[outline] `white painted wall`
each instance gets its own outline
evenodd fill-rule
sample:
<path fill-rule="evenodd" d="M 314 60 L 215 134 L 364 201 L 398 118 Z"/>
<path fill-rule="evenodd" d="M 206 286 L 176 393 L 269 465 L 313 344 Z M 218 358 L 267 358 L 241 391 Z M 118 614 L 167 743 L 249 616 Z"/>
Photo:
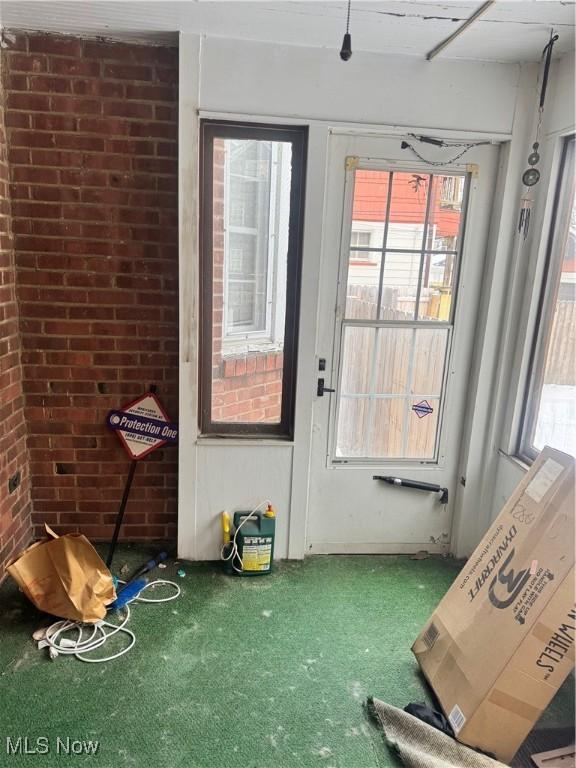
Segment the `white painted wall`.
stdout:
<path fill-rule="evenodd" d="M 249 115 L 261 115 L 364 124 L 393 125 L 507 133 L 511 131 L 519 72 L 519 66 L 482 62 L 456 62 L 439 58 L 432 63 L 416 56 L 389 56 L 359 52 L 344 64 L 332 50 L 215 38 L 206 38 L 203 47 L 200 101 L 201 109 Z"/>
<path fill-rule="evenodd" d="M 527 90 L 533 89 L 534 70 L 516 65 L 437 60 L 431 63 L 418 58 L 359 53 L 344 65 L 333 51 L 181 34 L 180 47 L 180 278 L 181 282 L 180 421 L 179 556 L 194 559 L 215 559 L 219 548 L 219 513 L 226 508 L 248 508 L 270 494 L 277 508 L 280 528 L 276 556 L 300 558 L 304 555 L 313 403 L 316 379 L 316 318 L 326 178 L 326 150 L 330 128 L 396 135 L 415 129 L 433 131 L 436 135 L 486 138 L 523 144 L 521 152 L 512 146 L 501 166 L 500 197 L 511 193 L 525 143 L 521 125 Z M 302 289 L 302 319 L 300 329 L 296 425 L 294 442 L 224 440 L 197 437 L 197 265 L 196 228 L 197 198 L 197 113 L 205 115 L 274 122 L 295 122 L 310 126 Z M 471 541 L 479 535 L 474 522 L 478 505 L 468 505 L 458 518 L 455 541 Z M 491 234 L 492 250 L 500 258 L 507 259 L 506 240 L 514 212 L 512 206 Z"/>

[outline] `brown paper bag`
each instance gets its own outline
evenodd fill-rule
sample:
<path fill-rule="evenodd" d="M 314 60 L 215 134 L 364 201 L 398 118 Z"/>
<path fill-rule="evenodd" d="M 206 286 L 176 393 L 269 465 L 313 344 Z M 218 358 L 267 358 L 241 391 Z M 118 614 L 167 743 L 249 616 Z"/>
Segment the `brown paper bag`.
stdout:
<path fill-rule="evenodd" d="M 7 566 L 7 570 L 30 600 L 38 609 L 56 616 L 76 621 L 94 623 L 106 615 L 106 606 L 115 600 L 116 596 L 111 574 L 104 563 L 86 537 L 80 534 L 69 534 L 59 537 L 46 524 L 47 540 L 34 543 L 18 556 Z"/>

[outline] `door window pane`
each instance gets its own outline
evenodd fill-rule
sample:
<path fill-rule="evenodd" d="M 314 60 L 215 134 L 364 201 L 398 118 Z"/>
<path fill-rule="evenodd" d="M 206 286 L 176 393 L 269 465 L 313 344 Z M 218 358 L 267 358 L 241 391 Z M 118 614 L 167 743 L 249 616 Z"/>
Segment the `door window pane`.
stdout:
<path fill-rule="evenodd" d="M 368 327 L 347 327 L 345 330 L 343 356 L 344 364 L 342 369 L 341 388 L 342 395 L 349 395 L 366 394 L 371 392 L 372 362 L 374 358 L 374 345 L 376 333 L 376 329 Z"/>
<path fill-rule="evenodd" d="M 417 252 L 406 253 L 392 251 L 394 252 L 386 252 L 382 280 L 382 291 L 380 309 L 380 318 L 384 320 L 414 320 L 417 302 L 421 260 L 421 254 Z"/>
<path fill-rule="evenodd" d="M 466 175 L 439 175 L 418 173 L 357 170 L 355 177 L 347 284 L 346 319 L 448 321 L 451 315 L 453 286 L 460 245 L 459 239 L 466 182 Z"/>
<path fill-rule="evenodd" d="M 203 431 L 236 434 L 289 434 L 293 416 L 293 392 L 285 392 L 286 382 L 293 390 L 298 308 L 296 304 L 301 242 L 305 129 L 244 126 L 235 126 L 207 121 L 203 124 L 203 235 L 202 269 L 203 291 L 201 419 Z"/>
<path fill-rule="evenodd" d="M 381 399 L 375 401 L 373 410 L 370 439 L 371 439 L 369 455 L 376 458 L 395 458 L 403 455 L 403 435 L 405 418 L 405 399 Z"/>
<path fill-rule="evenodd" d="M 355 174 L 350 248 L 367 245 L 357 241 L 357 233 L 361 231 L 370 235 L 370 246 L 379 249 L 383 247 L 384 223 L 387 218 L 388 193 L 391 174 L 385 171 L 357 170 Z"/>
<path fill-rule="evenodd" d="M 351 250 L 349 258 L 346 307 L 346 317 L 350 319 L 375 319 L 377 310 L 380 274 L 380 268 L 382 253 L 376 252 Z"/>
<path fill-rule="evenodd" d="M 461 175 L 435 175 L 433 181 L 431 202 L 429 216 L 429 234 L 430 248 L 439 251 L 457 251 L 460 229 L 465 187 L 465 177 Z"/>
<path fill-rule="evenodd" d="M 434 456 L 436 443 L 440 401 L 430 397 L 423 402 L 420 398 L 413 398 L 408 401 L 409 410 L 407 436 L 405 447 L 405 458 L 425 458 Z"/>
<path fill-rule="evenodd" d="M 369 398 L 352 398 L 342 397 L 340 401 L 338 425 L 338 441 L 335 455 L 356 458 L 366 457 L 366 436 L 368 431 L 370 403 Z"/>
<path fill-rule="evenodd" d="M 439 410 L 441 399 L 449 329 L 440 328 L 370 327 L 345 326 L 342 349 L 342 374 L 340 388 L 340 405 L 337 433 L 336 455 L 358 458 L 409 458 L 432 459 L 435 453 Z"/>
<path fill-rule="evenodd" d="M 411 393 L 422 397 L 439 396 L 441 392 L 443 381 L 449 329 L 439 328 L 420 328 L 414 330 L 414 356 L 410 389 Z"/>
<path fill-rule="evenodd" d="M 436 320 L 449 321 L 451 311 L 454 270 L 457 253 L 434 253 L 424 253 L 424 259 L 418 309 L 418 320 Z"/>
<path fill-rule="evenodd" d="M 433 460 L 436 456 L 445 373 L 452 325 L 452 302 L 457 264 L 461 245 L 460 236 L 467 180 L 466 174 L 438 174 L 361 169 L 355 171 L 350 242 L 342 244 L 349 249 L 345 314 L 342 326 L 339 397 L 335 447 L 336 457 L 379 459 L 410 459 Z"/>
<path fill-rule="evenodd" d="M 425 229 L 428 195 L 431 176 L 421 173 L 393 173 L 391 201 L 388 217 L 388 231 L 385 245 L 386 249 L 411 250 L 420 250 L 427 246 L 423 240 Z"/>

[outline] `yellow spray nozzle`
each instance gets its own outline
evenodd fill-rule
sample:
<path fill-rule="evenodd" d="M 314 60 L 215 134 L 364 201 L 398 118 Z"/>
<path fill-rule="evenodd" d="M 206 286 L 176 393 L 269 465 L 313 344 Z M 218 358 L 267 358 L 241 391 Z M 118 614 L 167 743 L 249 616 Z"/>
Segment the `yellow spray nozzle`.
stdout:
<path fill-rule="evenodd" d="M 231 539 L 230 532 L 230 515 L 225 511 L 222 513 L 221 520 L 223 535 L 223 540 L 224 544 L 229 544 Z"/>
<path fill-rule="evenodd" d="M 275 518 L 276 514 L 274 509 L 271 503 L 269 503 L 265 512 L 264 511 L 264 516 L 268 518 Z"/>

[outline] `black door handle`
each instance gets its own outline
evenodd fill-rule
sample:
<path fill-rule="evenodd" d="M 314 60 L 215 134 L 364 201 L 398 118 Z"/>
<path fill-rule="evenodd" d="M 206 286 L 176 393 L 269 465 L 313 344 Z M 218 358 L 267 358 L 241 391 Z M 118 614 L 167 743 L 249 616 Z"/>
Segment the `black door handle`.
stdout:
<path fill-rule="evenodd" d="M 391 485 L 402 487 L 406 487 L 441 494 L 439 501 L 442 504 L 448 504 L 449 493 L 448 488 L 435 484 L 391 476 L 383 476 L 375 475 L 372 479 L 383 481 Z"/>
<path fill-rule="evenodd" d="M 317 394 L 318 398 L 323 396 L 325 392 L 334 392 L 337 390 L 329 388 L 324 385 L 324 378 L 319 378 L 317 384 Z"/>

